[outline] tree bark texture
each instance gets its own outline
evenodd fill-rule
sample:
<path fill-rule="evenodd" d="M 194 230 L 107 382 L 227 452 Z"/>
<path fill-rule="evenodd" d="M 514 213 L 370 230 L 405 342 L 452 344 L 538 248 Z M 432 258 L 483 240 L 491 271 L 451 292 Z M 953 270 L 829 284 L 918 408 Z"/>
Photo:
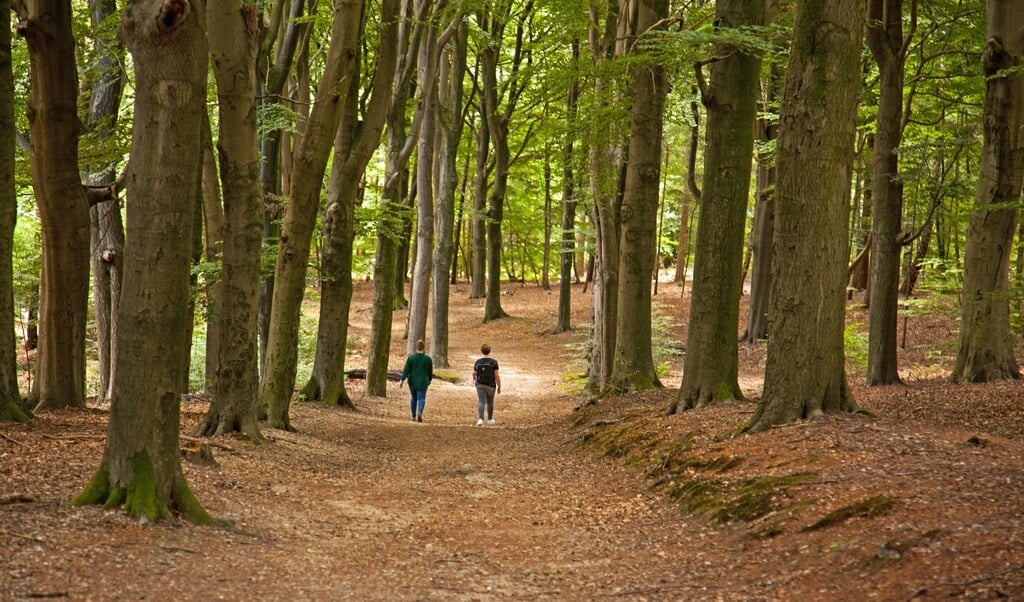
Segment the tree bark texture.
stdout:
<path fill-rule="evenodd" d="M 222 268 L 213 320 L 216 365 L 213 380 L 213 398 L 206 416 L 196 429 L 196 434 L 211 436 L 238 432 L 253 440 L 262 440 L 257 421 L 258 381 L 258 311 L 259 265 L 262 236 L 263 195 L 259 180 L 260 160 L 258 149 L 255 97 L 258 14 L 254 6 L 243 7 L 242 0 L 225 0 L 208 6 L 208 22 L 216 35 L 210 36 L 210 49 L 217 86 L 220 134 L 217 146 L 223 194 L 223 250 L 221 254 Z"/>
<path fill-rule="evenodd" d="M 342 41 L 349 27 L 358 27 L 361 3 L 355 0 L 339 0 L 334 11 L 330 45 L 324 72 L 308 122 L 296 152 L 291 202 L 287 206 L 281 232 L 275 269 L 275 289 L 271 310 L 267 351 L 260 387 L 260 403 L 267 408 L 267 423 L 274 428 L 292 430 L 289 414 L 290 403 L 295 387 L 297 365 L 299 321 L 306 280 L 306 269 L 327 160 L 340 120 L 344 89 L 341 85 L 342 76 L 349 72 L 355 56 L 347 51 Z"/>
<path fill-rule="evenodd" d="M 0 292 L 0 376 L 0 421 L 26 421 L 28 417 L 22 409 L 17 369 L 17 344 L 15 334 L 13 287 L 13 241 L 17 215 L 15 176 L 15 147 L 14 82 L 11 49 L 11 0 L 0 0 Z"/>
<path fill-rule="evenodd" d="M 78 167 L 78 137 L 81 132 L 77 111 L 78 83 L 71 18 L 72 8 L 68 0 L 34 0 L 27 3 L 28 15 L 16 28 L 27 43 L 30 60 L 31 91 L 27 109 L 31 138 L 31 171 L 42 235 L 42 266 L 37 367 L 37 396 L 33 401 L 38 409 L 85 406 L 85 335 L 88 318 L 89 271 L 89 239 L 90 233 L 88 203 Z"/>
<path fill-rule="evenodd" d="M 975 196 L 975 206 L 970 218 L 964 262 L 964 281 L 962 294 L 959 349 L 951 380 L 963 382 L 985 382 L 1020 378 L 1020 371 L 1013 350 L 1009 313 L 1009 259 L 1018 218 L 1018 205 L 1024 180 L 1024 74 L 1020 71 L 1024 52 L 1024 0 L 988 0 L 987 5 L 987 42 L 982 61 L 986 77 L 982 156 Z"/>
<path fill-rule="evenodd" d="M 484 85 L 481 106 L 486 120 L 493 153 L 494 169 L 494 180 L 487 197 L 486 216 L 486 293 L 483 322 L 508 316 L 501 305 L 501 262 L 502 242 L 501 225 L 511 157 L 508 138 L 509 132 L 509 115 L 507 109 L 503 113 L 499 106 L 497 67 L 499 49 L 497 45 L 505 24 L 494 22 L 499 17 L 492 17 L 491 26 L 499 31 L 490 31 L 498 39 L 481 51 L 481 68 Z"/>
<path fill-rule="evenodd" d="M 306 400 L 316 399 L 328 404 L 354 408 L 354 404 L 346 391 L 344 383 L 349 313 L 353 291 L 352 274 L 354 229 L 354 215 L 366 166 L 380 142 L 392 95 L 392 86 L 397 63 L 397 29 L 394 24 L 399 8 L 399 0 L 387 0 L 382 4 L 375 67 L 370 97 L 361 120 L 358 109 L 360 75 L 357 61 L 349 75 L 342 117 L 336 140 L 324 220 L 323 276 L 316 351 L 312 375 L 304 390 Z M 351 31 L 344 43 L 354 52 L 358 52 L 360 36 L 365 27 L 365 9 L 363 22 Z"/>
<path fill-rule="evenodd" d="M 771 281 L 772 250 L 775 218 L 775 191 L 777 176 L 776 165 L 773 157 L 769 157 L 767 152 L 762 152 L 758 155 L 756 183 L 757 194 L 752 232 L 753 263 L 751 271 L 748 319 L 746 331 L 741 339 L 743 342 L 756 343 L 765 340 L 768 336 L 767 322 Z M 777 133 L 776 127 L 759 118 L 757 128 L 758 136 L 762 142 L 766 143 L 775 141 Z"/>
<path fill-rule="evenodd" d="M 869 327 L 867 385 L 888 385 L 902 382 L 898 374 L 897 331 L 902 220 L 903 216 L 903 190 L 899 167 L 898 149 L 902 138 L 904 70 L 906 55 L 902 24 L 903 0 L 869 0 L 867 41 L 879 69 L 879 94 L 873 154 L 873 197 L 870 264 L 871 284 L 869 306 Z"/>
<path fill-rule="evenodd" d="M 101 503 L 108 508 L 123 506 L 127 513 L 153 521 L 177 510 L 195 522 L 212 520 L 195 499 L 183 475 L 179 455 L 180 404 L 182 376 L 185 369 L 182 350 L 189 295 L 189 276 L 195 192 L 198 182 L 202 115 L 206 99 L 207 51 L 204 3 L 179 0 L 137 0 L 126 5 L 122 19 L 122 33 L 133 58 L 136 76 L 136 93 L 131 153 L 127 175 L 126 249 L 114 381 L 108 435 L 101 466 L 75 503 Z"/>
<path fill-rule="evenodd" d="M 578 79 L 573 79 L 569 87 L 566 100 L 566 109 L 568 128 L 562 151 L 562 181 L 561 202 L 562 206 L 559 242 L 559 300 L 557 318 L 553 333 L 568 332 L 571 328 L 571 294 L 572 274 L 575 251 L 577 197 L 577 184 L 574 163 L 576 153 L 574 141 L 575 137 L 574 130 L 578 121 L 580 86 Z M 579 60 L 579 42 L 573 41 L 573 59 Z"/>
<path fill-rule="evenodd" d="M 654 264 L 657 214 L 661 186 L 660 177 L 664 108 L 668 85 L 665 66 L 648 57 L 632 68 L 631 95 L 632 99 L 631 122 L 621 214 L 618 301 L 618 308 L 630 308 L 617 314 L 615 347 L 610 389 L 619 393 L 661 387 L 653 361 L 651 311 L 651 268 Z M 638 0 L 634 6 L 636 22 L 631 29 L 632 35 L 641 35 L 668 16 L 668 0 Z M 632 47 L 642 56 L 642 42 Z"/>
<path fill-rule="evenodd" d="M 595 248 L 592 301 L 593 323 L 586 390 L 592 394 L 602 394 L 610 382 L 614 359 L 618 305 L 621 196 L 617 175 L 623 160 L 619 139 L 620 132 L 608 128 L 597 120 L 591 120 L 588 128 L 591 144 L 588 155 L 588 188 L 593 200 L 592 219 L 595 229 Z M 590 15 L 589 45 L 593 59 L 600 66 L 614 55 L 619 12 L 616 0 L 608 0 L 601 13 L 596 6 L 591 6 Z M 612 78 L 597 77 L 593 85 L 594 104 L 606 110 L 612 104 L 612 98 L 616 91 Z"/>
<path fill-rule="evenodd" d="M 124 230 L 120 200 L 114 185 L 117 175 L 115 165 L 88 166 L 87 182 L 91 185 L 108 185 L 112 191 L 111 198 L 90 206 L 90 236 L 94 315 L 97 345 L 98 401 L 107 404 L 110 400 L 117 315 L 123 264 Z M 106 29 L 106 20 L 116 13 L 116 3 L 112 0 L 91 0 L 90 5 L 90 25 L 95 38 L 93 44 L 94 60 L 89 70 L 90 88 L 89 109 L 86 126 L 98 139 L 110 141 L 116 136 L 118 111 L 122 96 L 123 84 L 120 65 L 123 61 L 123 47 L 116 39 L 116 33 Z"/>
<path fill-rule="evenodd" d="M 745 429 L 755 431 L 828 412 L 855 409 L 846 381 L 843 343 L 846 274 L 849 244 L 847 221 L 860 73 L 860 54 L 865 6 L 862 0 L 806 0 L 796 4 L 793 43 L 784 86 L 778 143 L 778 178 L 767 357 L 764 390 L 761 401 Z"/>
<path fill-rule="evenodd" d="M 429 349 L 435 368 L 449 368 L 450 364 L 448 352 L 449 336 L 449 300 L 450 291 L 449 272 L 455 259 L 455 200 L 458 183 L 458 150 L 465 122 L 463 95 L 463 88 L 467 65 L 468 25 L 459 20 L 457 32 L 447 47 L 439 66 L 438 100 L 439 110 L 438 146 L 441 150 L 436 159 L 437 186 L 435 224 L 436 239 L 435 260 L 433 265 L 431 294 L 433 309 L 431 316 L 431 333 Z"/>
<path fill-rule="evenodd" d="M 688 330 L 682 382 L 678 401 L 669 410 L 698 408 L 716 402 L 744 398 L 738 383 L 738 342 L 739 304 L 743 285 L 741 272 L 754 140 L 754 128 L 759 90 L 761 56 L 723 45 L 715 49 L 715 54 L 727 57 L 710 65 L 710 85 L 701 86 L 702 99 L 707 112 L 706 141 L 701 206 L 698 220 Z M 716 22 L 719 28 L 737 28 L 763 25 L 764 0 L 719 0 L 716 4 Z"/>

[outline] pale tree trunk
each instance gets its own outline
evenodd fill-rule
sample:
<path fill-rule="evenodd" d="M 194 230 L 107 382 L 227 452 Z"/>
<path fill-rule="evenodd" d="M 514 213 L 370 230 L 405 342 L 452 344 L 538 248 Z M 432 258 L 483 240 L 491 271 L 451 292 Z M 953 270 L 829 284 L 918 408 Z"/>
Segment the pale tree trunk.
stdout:
<path fill-rule="evenodd" d="M 679 239 L 676 268 L 673 282 L 681 283 L 680 297 L 685 291 L 688 263 L 688 234 L 691 222 L 691 201 L 699 203 L 701 199 L 701 191 L 697 182 L 696 164 L 700 138 L 700 111 L 696 100 L 690 102 L 692 121 L 687 156 L 687 193 L 683 193 L 680 214 Z M 697 93 L 695 85 L 692 92 Z"/>
<path fill-rule="evenodd" d="M 215 374 L 213 380 L 213 398 L 207 414 L 195 430 L 196 435 L 214 436 L 237 432 L 256 442 L 262 439 L 257 422 L 258 380 L 258 296 L 263 196 L 259 181 L 259 160 L 256 121 L 256 100 L 252 93 L 256 84 L 255 65 L 259 17 L 255 6 L 243 6 L 242 0 L 226 0 L 210 4 L 207 15 L 209 26 L 217 34 L 210 37 L 210 50 L 217 86 L 220 134 L 217 146 L 223 194 L 223 242 L 221 278 L 217 285 L 213 318 L 209 330 L 214 331 Z M 220 232 L 208 231 L 208 239 L 215 239 Z M 218 213 L 215 207 L 205 213 L 212 216 Z"/>
<path fill-rule="evenodd" d="M 201 167 L 203 210 L 203 221 L 205 232 L 203 252 L 207 262 L 224 264 L 222 255 L 225 227 L 225 218 L 213 145 L 211 128 L 208 113 L 204 113 Z M 206 285 L 207 305 L 206 313 L 205 380 L 206 391 L 214 391 L 218 360 L 217 356 L 220 345 L 220 329 L 221 321 L 216 318 L 220 305 L 221 279 L 214 279 Z"/>
<path fill-rule="evenodd" d="M 448 46 L 439 68 L 438 100 L 440 112 L 439 145 L 442 151 L 436 159 L 438 178 L 436 204 L 436 247 L 432 278 L 432 295 L 431 333 L 429 349 L 435 368 L 449 368 L 450 364 L 448 356 L 449 334 L 449 298 L 450 292 L 449 271 L 455 260 L 455 200 L 458 181 L 457 156 L 465 121 L 463 97 L 463 88 L 467 65 L 468 26 L 460 21 L 452 44 Z"/>
<path fill-rule="evenodd" d="M 39 327 L 40 340 L 37 361 L 37 396 L 32 400 L 38 410 L 85 406 L 85 335 L 88 318 L 89 271 L 89 238 L 90 232 L 88 202 L 78 168 L 78 140 L 80 124 L 77 113 L 78 85 L 73 34 L 71 24 L 72 6 L 68 0 L 34 0 L 26 3 L 27 13 L 17 27 L 18 34 L 26 39 L 30 58 L 31 92 L 27 109 L 31 138 L 31 170 L 42 234 L 42 266 Z"/>
<path fill-rule="evenodd" d="M 575 153 L 575 135 L 574 130 L 578 121 L 578 112 L 580 88 L 578 79 L 574 78 L 568 89 L 567 98 L 567 130 L 562 153 L 562 192 L 561 196 L 562 206 L 559 241 L 559 303 L 556 323 L 551 332 L 556 333 L 568 332 L 571 328 L 571 291 L 573 263 L 575 252 L 575 229 L 577 202 L 577 185 L 574 167 Z M 580 56 L 579 41 L 573 40 L 573 61 L 578 61 Z"/>
<path fill-rule="evenodd" d="M 742 291 L 742 259 L 748 201 L 761 61 L 760 55 L 723 45 L 715 48 L 715 55 L 727 57 L 710 63 L 710 85 L 705 84 L 701 62 L 695 66 L 702 101 L 707 111 L 707 122 L 701 209 L 698 220 L 688 329 L 682 381 L 678 400 L 672 403 L 670 410 L 698 408 L 712 403 L 743 398 L 738 382 L 738 342 L 739 304 Z M 716 4 L 716 25 L 721 28 L 757 27 L 764 24 L 765 9 L 764 0 L 719 0 Z"/>
<path fill-rule="evenodd" d="M 965 255 L 960 327 L 960 345 L 951 380 L 961 382 L 985 382 L 1020 378 L 1020 369 L 1014 356 L 1009 315 L 1009 259 L 1018 218 L 1018 208 L 1024 176 L 1024 75 L 1019 69 L 1024 53 L 1024 0 L 987 0 L 987 42 L 982 61 L 986 77 L 984 120 L 984 140 L 979 177 L 975 193 L 975 207 L 970 218 Z"/>
<path fill-rule="evenodd" d="M 593 283 L 592 298 L 593 328 L 591 339 L 586 390 L 592 394 L 600 394 L 608 384 L 612 373 L 615 343 L 618 300 L 619 228 L 620 201 L 617 176 L 618 167 L 622 161 L 617 140 L 621 132 L 609 130 L 604 123 L 591 122 L 589 132 L 590 148 L 588 156 L 589 169 L 588 184 L 593 201 L 592 219 L 595 229 L 595 242 L 596 250 L 593 260 Z M 603 64 L 614 56 L 618 13 L 617 0 L 609 0 L 600 10 L 595 5 L 590 8 L 589 46 L 595 63 Z M 611 78 L 597 78 L 594 83 L 594 101 L 597 106 L 608 108 L 615 93 Z M 596 29 L 603 22 L 603 30 Z"/>
<path fill-rule="evenodd" d="M 116 338 L 118 303 L 121 285 L 123 262 L 124 230 L 119 198 L 111 198 L 106 201 L 92 204 L 90 208 L 90 235 L 94 314 L 97 346 L 98 402 L 105 404 L 110 402 Z M 90 24 L 96 38 L 92 48 L 96 54 L 90 73 L 90 101 L 86 127 L 102 140 L 111 140 L 115 137 L 119 105 L 121 101 L 123 84 L 120 65 L 123 61 L 123 48 L 114 36 L 103 32 L 104 21 L 116 13 L 117 8 L 114 0 L 93 0 L 90 4 Z M 87 178 L 89 185 L 115 187 L 116 173 L 114 165 L 102 165 L 91 169 Z"/>
<path fill-rule="evenodd" d="M 486 294 L 486 239 L 487 225 L 486 212 L 489 176 L 492 167 L 489 162 L 490 152 L 490 135 L 486 118 L 482 114 L 479 120 L 475 138 L 476 142 L 476 166 L 474 183 L 473 210 L 471 221 L 471 246 L 472 250 L 471 277 L 471 289 L 470 298 L 475 299 L 484 298 Z"/>
<path fill-rule="evenodd" d="M 438 102 L 436 92 L 437 66 L 439 58 L 439 50 L 435 50 L 438 40 L 438 23 L 434 20 L 427 25 L 425 35 L 417 56 L 417 82 L 425 91 L 421 92 L 420 107 L 422 111 L 417 147 L 416 176 L 417 201 L 416 205 L 415 252 L 413 259 L 413 274 L 410 290 L 406 346 L 407 356 L 416 352 L 417 341 L 426 339 L 426 328 L 431 288 L 435 231 L 434 222 L 434 171 L 435 149 L 438 113 Z"/>
<path fill-rule="evenodd" d="M 664 66 L 647 57 L 631 69 L 631 124 L 621 214 L 618 307 L 629 311 L 619 311 L 616 323 L 617 330 L 610 389 L 618 393 L 661 387 L 653 361 L 651 311 L 651 268 L 654 264 L 657 214 L 659 205 L 663 118 L 668 82 Z M 668 16 L 668 0 L 628 0 L 632 5 L 629 10 L 635 20 L 629 27 L 631 35 L 640 36 Z M 644 55 L 638 41 L 631 50 L 638 58 Z"/>
<path fill-rule="evenodd" d="M 431 0 L 404 0 L 398 27 L 398 41 L 399 57 L 393 84 L 392 100 L 388 107 L 386 122 L 386 141 L 384 183 L 381 195 L 381 222 L 378 228 L 373 280 L 374 284 L 370 339 L 367 354 L 366 394 L 372 396 L 386 396 L 396 291 L 398 241 L 402 228 L 401 207 L 403 183 L 406 177 L 406 167 L 415 144 L 421 112 L 417 111 L 407 135 L 406 103 L 409 99 L 419 46 L 423 36 L 423 28 Z"/>
<path fill-rule="evenodd" d="M 885 385 L 902 383 L 898 373 L 897 334 L 901 240 L 903 212 L 903 187 L 899 172 L 898 150 L 902 140 L 904 67 L 914 24 L 910 24 L 911 30 L 905 41 L 903 33 L 903 0 L 869 0 L 868 13 L 867 41 L 879 69 L 879 95 L 873 153 L 872 180 L 874 184 L 872 213 L 868 356 L 866 381 L 868 385 Z M 911 15 L 916 17 L 916 10 L 911 9 Z"/>
<path fill-rule="evenodd" d="M 29 418 L 22 409 L 17 370 L 17 351 L 15 334 L 13 290 L 13 239 L 17 216 L 17 208 L 15 180 L 15 147 L 14 88 L 13 68 L 11 50 L 11 0 L 0 0 L 0 292 L 0 369 L 0 421 L 25 421 Z"/>
<path fill-rule="evenodd" d="M 345 388 L 345 365 L 349 313 L 353 291 L 352 274 L 354 227 L 354 214 L 358 199 L 360 183 L 368 163 L 380 143 L 392 96 L 398 49 L 397 28 L 394 23 L 399 11 L 399 0 L 386 0 L 381 6 L 376 66 L 367 111 L 360 120 L 358 112 L 360 70 L 358 61 L 353 64 L 343 102 L 343 113 L 336 139 L 324 221 L 323 277 L 316 351 L 312 375 L 303 390 L 304 398 L 351 408 L 355 407 Z M 342 43 L 354 54 L 358 54 L 359 43 L 365 24 L 365 12 L 360 24 L 351 28 Z"/>
<path fill-rule="evenodd" d="M 551 242 L 553 227 L 552 209 L 553 205 L 553 195 L 552 142 L 546 142 L 544 150 L 544 165 L 543 170 L 544 190 L 542 264 L 540 284 L 541 290 L 550 291 L 549 272 L 550 268 Z"/>
<path fill-rule="evenodd" d="M 107 508 L 122 506 L 127 514 L 153 521 L 177 511 L 190 520 L 204 523 L 212 520 L 193 495 L 183 475 L 179 449 L 180 405 L 182 373 L 185 369 L 182 347 L 189 293 L 190 241 L 192 237 L 194 192 L 198 186 L 201 121 L 206 99 L 207 54 L 204 3 L 179 0 L 161 0 L 130 3 L 123 12 L 122 32 L 133 59 L 136 76 L 132 146 L 127 175 L 126 249 L 113 389 L 108 433 L 102 464 L 74 504 L 102 504 Z"/>
<path fill-rule="evenodd" d="M 268 424 L 274 428 L 293 430 L 290 422 L 289 409 L 296 382 L 300 312 L 305 289 L 306 271 L 316 219 L 322 183 L 328 157 L 341 117 L 341 98 L 345 90 L 339 85 L 356 57 L 347 53 L 341 41 L 350 27 L 358 27 L 361 4 L 351 0 L 338 2 L 334 12 L 330 46 L 323 75 L 313 108 L 296 152 L 291 200 L 286 208 L 277 255 L 266 358 L 260 385 L 260 404 L 266 407 Z"/>
<path fill-rule="evenodd" d="M 744 428 L 754 432 L 831 411 L 846 411 L 856 409 L 847 387 L 843 344 L 846 275 L 849 245 L 848 213 L 857 106 L 860 86 L 860 56 L 865 8 L 863 0 L 806 0 L 796 5 L 793 42 L 784 88 L 777 149 L 778 177 L 766 371 L 762 400 Z M 821 23 L 830 23 L 832 27 L 822 30 Z"/>
<path fill-rule="evenodd" d="M 768 339 L 768 294 L 771 289 L 772 240 L 775 229 L 775 160 L 767 153 L 760 153 L 758 157 L 757 178 L 757 204 L 754 209 L 754 226 L 751 232 L 751 242 L 754 249 L 754 264 L 751 268 L 751 293 L 750 308 L 746 317 L 746 330 L 740 340 L 745 343 L 756 343 Z M 761 142 L 774 142 L 776 135 L 776 127 L 763 120 L 758 120 L 757 132 Z"/>

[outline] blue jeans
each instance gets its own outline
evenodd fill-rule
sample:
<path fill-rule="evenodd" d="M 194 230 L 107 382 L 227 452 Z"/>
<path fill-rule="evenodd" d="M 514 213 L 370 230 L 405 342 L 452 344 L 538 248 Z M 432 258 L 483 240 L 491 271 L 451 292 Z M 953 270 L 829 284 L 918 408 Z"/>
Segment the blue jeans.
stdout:
<path fill-rule="evenodd" d="M 417 390 L 410 387 L 410 403 L 411 415 L 414 419 L 423 413 L 425 406 L 426 394 L 426 390 Z"/>

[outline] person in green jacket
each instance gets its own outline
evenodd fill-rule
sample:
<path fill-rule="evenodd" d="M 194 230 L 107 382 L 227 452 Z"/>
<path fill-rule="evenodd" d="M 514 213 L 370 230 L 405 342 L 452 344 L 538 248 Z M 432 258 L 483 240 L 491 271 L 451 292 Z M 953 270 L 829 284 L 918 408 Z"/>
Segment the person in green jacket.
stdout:
<path fill-rule="evenodd" d="M 425 344 L 422 339 L 416 342 L 416 352 L 407 357 L 401 376 L 400 387 L 408 379 L 410 394 L 410 400 L 411 420 L 421 422 L 425 407 L 426 395 L 427 390 L 433 378 L 432 361 L 431 356 L 424 354 Z"/>

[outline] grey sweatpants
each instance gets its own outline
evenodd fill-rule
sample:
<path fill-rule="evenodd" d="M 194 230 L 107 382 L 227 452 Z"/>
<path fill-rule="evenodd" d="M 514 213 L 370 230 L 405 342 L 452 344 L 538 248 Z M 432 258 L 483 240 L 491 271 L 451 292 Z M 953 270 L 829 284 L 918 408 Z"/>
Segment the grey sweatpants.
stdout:
<path fill-rule="evenodd" d="M 478 418 L 482 420 L 485 418 L 485 407 L 486 409 L 486 419 L 489 420 L 493 419 L 493 415 L 495 391 L 495 387 L 481 384 L 477 384 L 476 389 L 478 397 Z"/>

